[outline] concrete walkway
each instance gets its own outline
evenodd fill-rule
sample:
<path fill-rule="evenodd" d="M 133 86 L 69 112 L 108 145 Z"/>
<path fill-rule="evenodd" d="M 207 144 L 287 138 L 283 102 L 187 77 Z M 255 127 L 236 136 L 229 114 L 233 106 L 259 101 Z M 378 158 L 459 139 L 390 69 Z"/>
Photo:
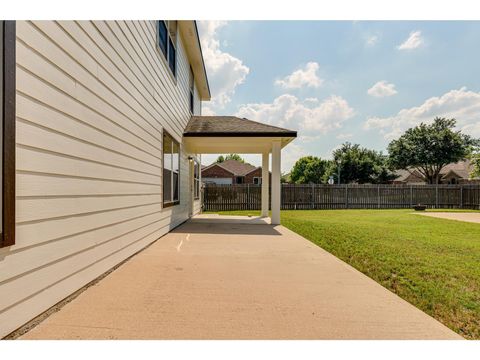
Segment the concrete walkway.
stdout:
<path fill-rule="evenodd" d="M 463 221 L 465 222 L 480 223 L 480 213 L 476 212 L 416 212 L 415 214 L 432 217 L 451 220 Z"/>
<path fill-rule="evenodd" d="M 193 219 L 165 236 L 123 265 L 23 336 L 24 339 L 459 339 L 459 336 L 432 318 L 390 292 L 337 258 L 284 227 L 264 224 L 257 218 L 207 217 Z"/>

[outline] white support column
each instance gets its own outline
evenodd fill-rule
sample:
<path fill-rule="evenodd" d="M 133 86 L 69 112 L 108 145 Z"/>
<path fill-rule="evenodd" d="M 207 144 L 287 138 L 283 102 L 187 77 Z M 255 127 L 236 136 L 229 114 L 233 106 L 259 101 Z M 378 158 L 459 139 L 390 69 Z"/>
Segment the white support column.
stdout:
<path fill-rule="evenodd" d="M 280 215 L 281 193 L 281 185 L 280 181 L 281 173 L 281 144 L 280 140 L 272 141 L 272 185 L 271 183 L 272 190 L 272 194 L 271 205 L 272 209 L 271 223 L 275 225 L 280 224 Z"/>
<path fill-rule="evenodd" d="M 262 172 L 261 207 L 261 217 L 268 217 L 269 207 L 269 152 L 264 152 L 262 155 Z"/>

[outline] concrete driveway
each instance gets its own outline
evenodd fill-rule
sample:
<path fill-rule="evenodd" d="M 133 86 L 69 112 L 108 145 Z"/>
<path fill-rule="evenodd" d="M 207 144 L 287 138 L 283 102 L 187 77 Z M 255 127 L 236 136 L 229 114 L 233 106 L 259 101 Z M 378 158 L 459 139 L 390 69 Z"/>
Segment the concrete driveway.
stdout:
<path fill-rule="evenodd" d="M 24 339 L 459 339 L 460 336 L 332 255 L 298 235 L 281 226 L 271 226 L 258 219 L 207 216 L 193 219 L 162 238 L 130 260 L 23 336 Z"/>

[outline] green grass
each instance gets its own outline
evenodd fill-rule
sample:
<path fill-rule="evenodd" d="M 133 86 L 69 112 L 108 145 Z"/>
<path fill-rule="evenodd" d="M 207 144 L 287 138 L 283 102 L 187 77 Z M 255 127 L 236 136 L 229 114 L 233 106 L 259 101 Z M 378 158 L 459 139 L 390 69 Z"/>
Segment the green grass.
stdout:
<path fill-rule="evenodd" d="M 480 224 L 439 219 L 415 215 L 409 210 L 299 210 L 281 212 L 282 224 L 345 261 L 411 303 L 432 316 L 466 338 L 480 339 Z M 255 211 L 219 212 L 235 215 L 260 215 Z"/>

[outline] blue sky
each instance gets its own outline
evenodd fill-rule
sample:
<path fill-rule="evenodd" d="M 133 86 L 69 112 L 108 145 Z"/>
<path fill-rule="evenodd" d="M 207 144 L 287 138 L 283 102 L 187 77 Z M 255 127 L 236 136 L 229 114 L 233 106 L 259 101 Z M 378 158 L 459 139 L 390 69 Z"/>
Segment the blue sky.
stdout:
<path fill-rule="evenodd" d="M 287 172 L 299 156 L 312 155 L 328 158 L 334 148 L 347 140 L 371 148 L 384 151 L 389 141 L 397 137 L 406 129 L 419 123 L 431 121 L 435 116 L 457 117 L 459 129 L 480 138 L 480 22 L 392 21 L 201 21 L 199 28 L 213 99 L 203 105 L 203 114 L 236 115 L 297 130 L 300 137 L 284 149 L 282 170 Z M 260 165 L 260 156 L 247 156 L 248 161 Z M 207 163 L 213 160 L 214 156 L 205 156 L 203 162 Z"/>

